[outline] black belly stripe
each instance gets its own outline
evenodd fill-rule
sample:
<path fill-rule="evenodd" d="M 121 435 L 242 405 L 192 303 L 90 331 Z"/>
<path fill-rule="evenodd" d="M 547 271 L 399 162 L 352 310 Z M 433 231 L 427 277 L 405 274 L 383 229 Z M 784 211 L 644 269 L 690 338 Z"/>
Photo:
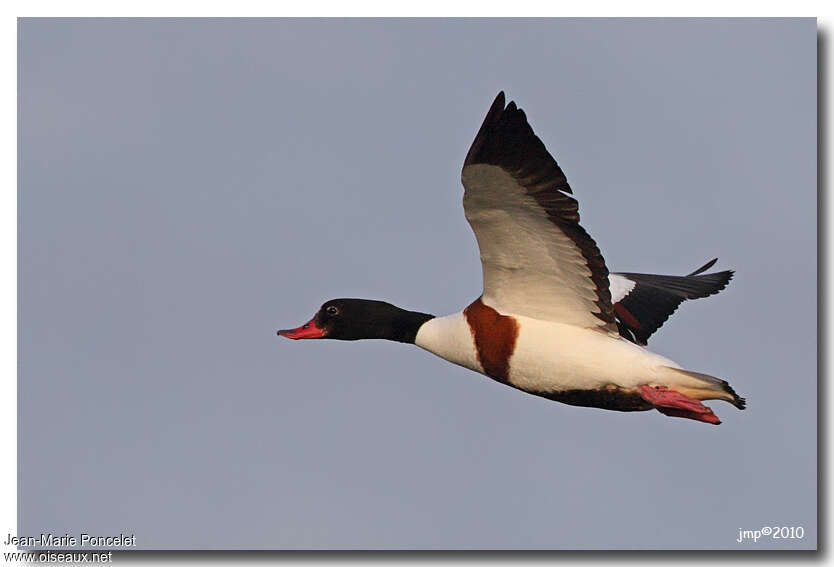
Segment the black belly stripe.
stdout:
<path fill-rule="evenodd" d="M 653 405 L 642 398 L 638 393 L 626 391 L 612 385 L 607 388 L 587 390 L 577 389 L 552 392 L 528 392 L 548 399 L 575 406 L 593 407 L 617 411 L 644 411 L 653 409 Z"/>

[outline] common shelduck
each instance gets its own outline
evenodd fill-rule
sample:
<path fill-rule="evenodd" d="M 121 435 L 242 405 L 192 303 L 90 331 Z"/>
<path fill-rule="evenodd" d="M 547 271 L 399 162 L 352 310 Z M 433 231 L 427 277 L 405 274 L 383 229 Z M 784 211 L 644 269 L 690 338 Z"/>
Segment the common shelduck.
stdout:
<path fill-rule="evenodd" d="M 732 270 L 703 274 L 716 260 L 683 277 L 633 273 L 610 273 L 595 242 L 579 224 L 578 205 L 562 170 L 529 125 L 525 113 L 512 102 L 505 106 L 504 92 L 498 93 L 465 159 L 462 172 L 464 213 L 478 241 L 483 271 L 483 294 L 462 311 L 442 317 L 406 310 L 382 301 L 337 298 L 326 302 L 307 324 L 277 333 L 291 339 L 383 339 L 414 344 L 438 356 L 530 394 L 573 405 L 623 411 L 657 410 L 666 415 L 719 424 L 719 419 L 701 400 L 724 400 L 743 410 L 746 402 L 724 380 L 680 368 L 676 363 L 644 348 L 647 340 L 685 299 L 703 298 L 722 290 L 733 276 Z"/>

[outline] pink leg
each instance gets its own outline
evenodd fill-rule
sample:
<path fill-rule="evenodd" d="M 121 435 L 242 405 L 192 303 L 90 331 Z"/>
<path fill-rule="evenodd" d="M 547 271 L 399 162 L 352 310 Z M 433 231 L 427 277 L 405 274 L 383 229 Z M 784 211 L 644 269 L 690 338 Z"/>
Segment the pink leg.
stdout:
<path fill-rule="evenodd" d="M 689 397 L 663 386 L 654 386 L 642 385 L 637 388 L 641 397 L 655 406 L 663 414 L 676 417 L 682 417 L 714 424 L 721 424 L 720 420 L 714 414 L 710 408 L 704 405 L 698 400 Z"/>

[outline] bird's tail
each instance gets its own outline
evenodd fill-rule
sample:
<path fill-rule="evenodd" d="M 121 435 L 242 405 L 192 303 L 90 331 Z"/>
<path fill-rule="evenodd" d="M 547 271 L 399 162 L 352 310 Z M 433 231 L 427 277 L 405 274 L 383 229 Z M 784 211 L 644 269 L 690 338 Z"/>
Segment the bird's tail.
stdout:
<path fill-rule="evenodd" d="M 746 408 L 746 400 L 739 396 L 727 382 L 709 375 L 672 367 L 663 367 L 665 375 L 659 383 L 641 385 L 637 387 L 638 394 L 645 400 L 649 402 L 660 412 L 669 416 L 686 418 L 717 425 L 722 423 L 710 408 L 701 403 L 704 400 L 725 400 L 740 409 Z"/>
<path fill-rule="evenodd" d="M 686 395 L 699 400 L 707 400 L 714 399 L 727 401 L 742 411 L 746 406 L 746 399 L 737 394 L 727 381 L 702 373 L 677 368 L 667 367 L 669 371 L 685 376 L 687 378 L 682 381 L 678 379 L 681 385 L 675 389 Z"/>

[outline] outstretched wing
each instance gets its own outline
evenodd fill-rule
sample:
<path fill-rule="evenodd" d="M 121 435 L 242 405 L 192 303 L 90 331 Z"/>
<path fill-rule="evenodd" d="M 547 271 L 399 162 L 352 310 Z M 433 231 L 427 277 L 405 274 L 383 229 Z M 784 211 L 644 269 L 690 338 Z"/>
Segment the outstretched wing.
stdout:
<path fill-rule="evenodd" d="M 579 224 L 578 205 L 563 172 L 529 125 L 524 112 L 512 102 L 505 107 L 504 93 L 500 92 L 494 101 L 467 155 L 462 172 L 465 214 L 477 238 L 483 269 L 483 302 L 500 312 L 565 323 L 617 333 L 609 289 L 608 272 L 603 258 L 595 242 Z"/>
<path fill-rule="evenodd" d="M 714 259 L 686 276 L 675 276 L 633 273 L 610 273 L 610 282 L 614 313 L 621 336 L 637 344 L 646 345 L 648 339 L 671 315 L 684 300 L 703 298 L 717 293 L 726 287 L 733 276 L 733 270 L 702 274 L 718 260 Z"/>

